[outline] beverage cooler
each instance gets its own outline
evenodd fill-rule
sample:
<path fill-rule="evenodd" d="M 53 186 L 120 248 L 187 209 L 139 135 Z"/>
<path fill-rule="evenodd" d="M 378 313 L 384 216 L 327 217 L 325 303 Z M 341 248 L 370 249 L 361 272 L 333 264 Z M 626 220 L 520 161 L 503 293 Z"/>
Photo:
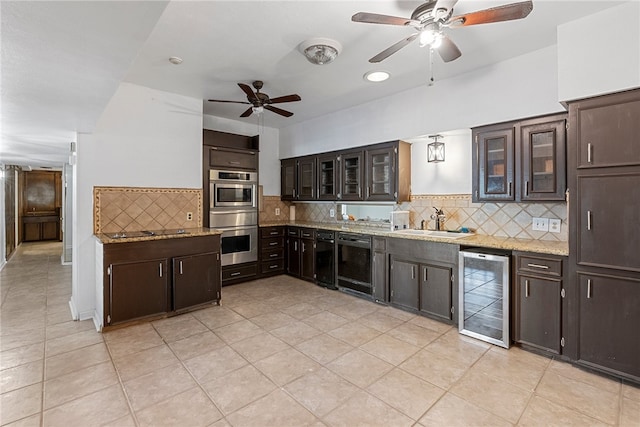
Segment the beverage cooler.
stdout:
<path fill-rule="evenodd" d="M 466 249 L 459 252 L 459 333 L 467 335 L 502 347 L 509 348 L 510 339 L 509 326 L 509 297 L 510 282 L 509 268 L 510 252 L 486 249 Z"/>

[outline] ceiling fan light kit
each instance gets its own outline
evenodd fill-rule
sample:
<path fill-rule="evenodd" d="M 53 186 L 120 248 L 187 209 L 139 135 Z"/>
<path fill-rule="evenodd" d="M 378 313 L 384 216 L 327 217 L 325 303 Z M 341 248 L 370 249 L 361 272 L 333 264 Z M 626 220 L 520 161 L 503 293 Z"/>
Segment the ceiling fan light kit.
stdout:
<path fill-rule="evenodd" d="M 340 43 L 334 40 L 326 38 L 312 38 L 301 43 L 299 47 L 301 52 L 302 52 L 309 62 L 315 65 L 325 65 L 330 63 L 335 60 L 342 50 L 342 47 Z"/>

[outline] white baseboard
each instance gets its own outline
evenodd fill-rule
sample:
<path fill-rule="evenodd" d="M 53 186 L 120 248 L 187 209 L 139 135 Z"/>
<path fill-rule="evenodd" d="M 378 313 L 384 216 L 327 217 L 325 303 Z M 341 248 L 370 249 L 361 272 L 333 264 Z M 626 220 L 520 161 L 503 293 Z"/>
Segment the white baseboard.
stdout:
<path fill-rule="evenodd" d="M 5 267 L 7 263 L 6 260 L 1 260 L 0 263 L 0 271 Z"/>
<path fill-rule="evenodd" d="M 79 317 L 78 312 L 72 299 L 69 300 L 69 305 L 72 316 L 72 319 L 75 321 L 79 320 Z"/>
<path fill-rule="evenodd" d="M 94 311 L 94 315 L 92 317 L 93 321 L 97 331 L 100 332 L 102 331 L 102 320 L 99 315 L 97 311 Z"/>

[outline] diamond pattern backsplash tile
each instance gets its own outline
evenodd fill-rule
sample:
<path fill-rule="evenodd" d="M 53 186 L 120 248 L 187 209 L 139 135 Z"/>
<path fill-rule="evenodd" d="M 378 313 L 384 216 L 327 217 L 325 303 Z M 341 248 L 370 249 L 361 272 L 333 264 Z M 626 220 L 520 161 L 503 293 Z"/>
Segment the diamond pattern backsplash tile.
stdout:
<path fill-rule="evenodd" d="M 133 187 L 94 187 L 94 234 L 118 232 L 202 227 L 202 190 L 196 189 L 137 188 Z M 188 212 L 192 213 L 193 220 L 187 220 Z"/>

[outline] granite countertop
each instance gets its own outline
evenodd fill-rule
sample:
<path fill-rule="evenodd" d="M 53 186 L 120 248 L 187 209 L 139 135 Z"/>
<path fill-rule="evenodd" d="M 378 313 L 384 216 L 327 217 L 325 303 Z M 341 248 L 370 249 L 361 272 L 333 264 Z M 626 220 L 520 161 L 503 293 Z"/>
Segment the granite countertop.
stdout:
<path fill-rule="evenodd" d="M 140 231 L 132 232 L 124 232 L 125 237 L 115 237 L 123 235 L 121 232 L 115 233 L 102 233 L 96 235 L 97 239 L 103 244 L 121 243 L 146 241 L 180 238 L 186 238 L 213 235 L 218 235 L 222 233 L 220 230 L 201 227 L 199 228 L 190 228 L 174 230 L 154 230 L 150 232 L 144 232 Z"/>
<path fill-rule="evenodd" d="M 259 227 L 278 226 L 297 226 L 338 231 L 346 231 L 367 234 L 377 236 L 399 238 L 455 244 L 462 246 L 480 247 L 521 251 L 565 256 L 569 254 L 568 242 L 548 241 L 532 239 L 523 239 L 473 234 L 455 239 L 438 237 L 430 235 L 413 234 L 403 234 L 398 232 L 390 231 L 388 223 L 383 226 L 363 225 L 352 222 L 342 222 L 328 223 L 293 221 L 261 223 Z"/>

